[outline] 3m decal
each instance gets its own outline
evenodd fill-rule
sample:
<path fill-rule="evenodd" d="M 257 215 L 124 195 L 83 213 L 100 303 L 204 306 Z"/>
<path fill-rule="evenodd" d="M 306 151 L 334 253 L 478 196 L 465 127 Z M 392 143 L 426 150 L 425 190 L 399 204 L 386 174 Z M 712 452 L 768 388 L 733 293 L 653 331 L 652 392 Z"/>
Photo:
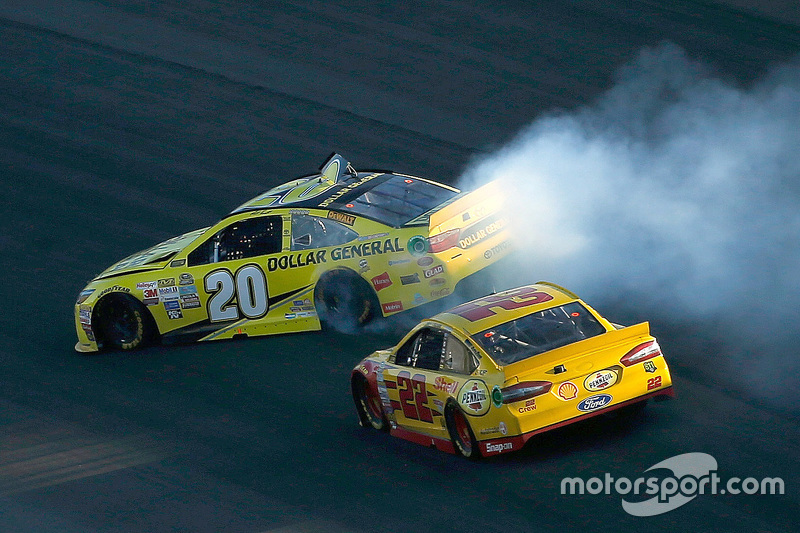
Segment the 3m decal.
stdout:
<path fill-rule="evenodd" d="M 550 295 L 531 287 L 523 287 L 498 294 L 489 296 L 455 307 L 451 312 L 460 316 L 470 321 L 476 321 L 497 314 L 493 309 L 513 310 L 546 302 L 554 298 Z"/>
<path fill-rule="evenodd" d="M 433 422 L 432 412 L 428 405 L 427 398 L 428 394 L 425 384 L 425 376 L 421 374 L 415 374 L 412 379 L 410 372 L 406 371 L 401 371 L 397 377 L 397 389 L 399 394 L 401 407 L 404 415 L 408 419 L 431 423 Z"/>
<path fill-rule="evenodd" d="M 267 281 L 263 271 L 256 265 L 245 265 L 237 271 L 235 276 L 226 269 L 217 270 L 208 274 L 204 281 L 205 290 L 209 293 L 208 306 L 209 320 L 213 322 L 235 320 L 242 315 L 250 319 L 260 318 L 266 314 L 269 308 Z"/>

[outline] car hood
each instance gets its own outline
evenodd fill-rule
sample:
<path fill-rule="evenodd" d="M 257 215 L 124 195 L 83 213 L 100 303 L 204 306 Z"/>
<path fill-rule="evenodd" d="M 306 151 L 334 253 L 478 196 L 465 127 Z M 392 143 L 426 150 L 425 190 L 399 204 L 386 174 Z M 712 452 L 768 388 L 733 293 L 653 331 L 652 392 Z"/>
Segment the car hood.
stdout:
<path fill-rule="evenodd" d="M 116 263 L 98 275 L 96 279 L 101 279 L 135 271 L 156 270 L 164 267 L 169 260 L 204 233 L 209 228 L 202 228 L 169 239 L 152 247 L 136 253 Z"/>

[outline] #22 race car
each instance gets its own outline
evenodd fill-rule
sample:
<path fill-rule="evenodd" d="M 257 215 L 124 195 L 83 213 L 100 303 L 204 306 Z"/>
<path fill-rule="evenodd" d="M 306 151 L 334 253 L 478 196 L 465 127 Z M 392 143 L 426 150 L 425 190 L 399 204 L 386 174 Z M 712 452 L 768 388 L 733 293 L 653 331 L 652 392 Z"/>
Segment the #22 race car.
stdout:
<path fill-rule="evenodd" d="M 418 324 L 395 347 L 373 353 L 356 366 L 351 375 L 351 387 L 359 423 L 423 445 L 473 458 L 520 450 L 533 435 L 627 406 L 636 411 L 651 397 L 662 399 L 674 395 L 670 373 L 656 339 L 650 336 L 648 323 L 624 327 L 612 324 L 574 294 L 554 284 L 541 282 L 487 296 L 452 308 Z"/>
<path fill-rule="evenodd" d="M 384 171 L 356 172 L 342 156 L 334 153 L 316 173 L 276 187 L 243 204 L 214 225 L 175 237 L 114 264 L 91 281 L 80 294 L 75 307 L 78 352 L 91 352 L 106 348 L 129 350 L 157 341 L 188 342 L 317 330 L 325 324 L 349 331 L 379 315 L 391 315 L 449 295 L 458 282 L 498 260 L 509 252 L 506 221 L 500 207 L 502 199 L 493 183 L 469 193 L 426 179 Z"/>

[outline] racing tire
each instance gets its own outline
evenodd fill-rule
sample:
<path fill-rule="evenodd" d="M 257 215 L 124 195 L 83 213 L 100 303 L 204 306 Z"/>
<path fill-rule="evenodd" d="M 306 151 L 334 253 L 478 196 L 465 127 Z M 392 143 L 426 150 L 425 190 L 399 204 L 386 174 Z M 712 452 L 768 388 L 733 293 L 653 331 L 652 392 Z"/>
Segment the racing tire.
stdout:
<path fill-rule="evenodd" d="M 355 377 L 352 382 L 352 392 L 361 425 L 365 427 L 368 426 L 380 431 L 388 431 L 389 426 L 381 406 L 381 399 L 371 389 L 366 379 L 362 377 Z"/>
<path fill-rule="evenodd" d="M 155 341 L 157 337 L 157 328 L 153 318 L 143 304 L 134 298 L 126 294 L 112 294 L 99 301 L 93 314 L 92 321 L 99 344 L 101 348 L 127 351 L 143 347 Z"/>
<path fill-rule="evenodd" d="M 370 322 L 378 313 L 379 303 L 373 290 L 365 280 L 350 270 L 342 269 L 336 269 L 323 274 L 316 286 L 314 294 L 315 305 L 323 329 L 332 329 L 346 333 L 353 333 L 360 327 Z"/>
<path fill-rule="evenodd" d="M 466 458 L 475 460 L 481 457 L 480 449 L 466 416 L 462 409 L 452 402 L 445 407 L 445 419 L 447 428 L 453 445 L 457 453 Z"/>

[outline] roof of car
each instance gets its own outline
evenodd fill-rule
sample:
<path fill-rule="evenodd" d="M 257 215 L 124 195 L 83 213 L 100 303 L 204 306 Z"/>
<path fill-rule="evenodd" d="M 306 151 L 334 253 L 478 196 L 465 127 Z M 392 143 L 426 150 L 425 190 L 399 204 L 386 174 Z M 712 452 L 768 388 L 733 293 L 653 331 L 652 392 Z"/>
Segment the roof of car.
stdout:
<path fill-rule="evenodd" d="M 482 297 L 459 305 L 436 315 L 433 319 L 461 329 L 470 336 L 518 318 L 532 313 L 559 306 L 578 300 L 578 296 L 564 288 L 548 282 L 538 282 L 538 283 L 515 288 Z"/>

